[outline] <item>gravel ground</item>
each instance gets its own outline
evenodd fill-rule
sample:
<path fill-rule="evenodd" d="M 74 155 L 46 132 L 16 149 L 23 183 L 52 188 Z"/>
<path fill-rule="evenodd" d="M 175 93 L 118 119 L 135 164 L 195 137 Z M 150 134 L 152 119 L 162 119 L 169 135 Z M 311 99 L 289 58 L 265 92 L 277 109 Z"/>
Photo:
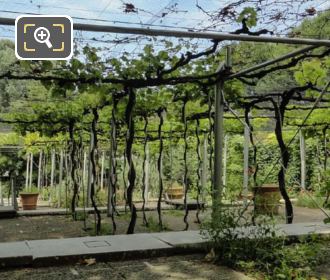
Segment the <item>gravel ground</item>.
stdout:
<path fill-rule="evenodd" d="M 0 242 L 5 242 L 27 240 L 62 238 L 79 237 L 91 235 L 95 234 L 94 229 L 94 215 L 89 215 L 87 222 L 87 227 L 90 230 L 85 231 L 83 221 L 72 221 L 71 216 L 46 216 L 20 217 L 12 219 L 0 219 Z M 166 231 L 180 231 L 184 229 L 185 225 L 183 221 L 184 215 L 184 210 L 163 210 L 163 224 Z M 325 217 L 323 213 L 318 209 L 313 209 L 298 207 L 294 208 L 295 217 L 294 220 L 295 223 L 304 222 L 321 222 Z M 158 216 L 156 211 L 147 211 L 146 215 L 150 224 L 148 228 L 143 225 L 142 212 L 138 212 L 138 217 L 135 229 L 135 233 L 152 232 L 159 231 L 158 225 Z M 129 223 L 130 218 L 129 214 L 121 213 L 120 217 L 116 217 L 117 229 L 117 234 L 125 234 Z M 102 215 L 102 227 L 103 229 L 101 234 L 106 235 L 111 233 L 111 219 L 105 215 Z M 198 230 L 200 225 L 196 223 L 196 211 L 190 211 L 188 216 L 189 230 Z M 284 207 L 280 206 L 280 214 L 277 218 L 279 223 L 285 223 L 284 214 Z M 210 210 L 200 214 L 202 222 L 206 218 Z"/>
<path fill-rule="evenodd" d="M 190 255 L 188 256 L 181 256 L 165 257 L 153 259 L 142 259 L 137 261 L 133 261 L 105 263 L 96 263 L 91 265 L 79 264 L 72 266 L 67 266 L 43 268 L 29 268 L 4 271 L 0 271 L 0 279 L 5 280 L 71 280 L 103 280 L 107 279 L 116 280 L 121 280 L 125 279 L 134 280 L 160 280 L 164 279 L 217 280 L 247 280 L 252 279 L 240 273 L 236 272 L 228 268 L 204 262 L 204 255 Z"/>
<path fill-rule="evenodd" d="M 94 227 L 94 215 L 88 215 L 87 225 L 88 231 L 84 230 L 84 225 L 83 221 L 73 221 L 71 216 L 44 216 L 22 217 L 11 219 L 0 219 L 0 242 L 6 242 L 28 240 L 48 239 L 59 238 L 81 237 L 95 234 Z M 166 231 L 180 231 L 184 229 L 185 225 L 183 221 L 184 213 L 183 211 L 165 210 L 167 211 L 163 211 L 163 223 Z M 142 213 L 138 212 L 138 217 L 135 229 L 135 233 L 154 232 L 159 231 L 157 211 L 150 211 L 146 213 L 149 223 L 149 227 L 143 226 Z M 125 234 L 130 220 L 129 214 L 122 213 L 119 217 L 116 217 L 117 230 L 116 234 Z M 110 234 L 112 228 L 111 223 L 111 219 L 104 214 L 102 217 L 102 230 L 101 234 L 106 235 Z M 195 211 L 191 211 L 188 219 L 189 225 L 189 230 L 198 230 L 199 226 L 196 222 Z"/>
<path fill-rule="evenodd" d="M 107 279 L 206 279 L 251 279 L 240 273 L 235 272 L 227 268 L 207 263 L 203 261 L 204 256 L 200 255 L 191 255 L 189 256 L 180 256 L 132 261 L 105 263 L 98 263 L 90 265 L 82 264 L 67 266 L 43 268 L 29 268 L 4 271 L 0 271 L 0 279 L 30 279 L 34 280 L 43 279 L 47 280 L 78 279 L 98 280 Z M 23 217 L 12 219 L 6 219 L 0 220 L 0 242 L 7 242 L 11 241 L 56 238 L 65 238 L 92 235 L 94 230 L 87 231 L 83 230 L 83 221 L 72 221 L 71 216 L 41 216 L 39 217 Z M 178 211 L 168 210 L 163 212 L 163 221 L 166 226 L 167 230 L 183 230 L 184 226 L 183 219 L 184 211 Z M 295 222 L 318 222 L 324 219 L 323 214 L 317 209 L 312 209 L 295 207 Z M 138 218 L 136 226 L 136 233 L 143 232 L 158 231 L 157 224 L 157 211 L 146 212 L 151 227 L 147 228 L 142 223 L 141 212 L 138 213 Z M 125 233 L 129 220 L 129 216 L 123 213 L 117 218 L 118 234 Z M 330 261 L 315 269 L 316 275 L 330 280 Z M 199 225 L 196 222 L 195 211 L 191 211 L 189 215 L 189 229 L 198 229 Z M 103 215 L 103 222 L 105 225 L 105 230 L 101 233 L 109 234 L 111 219 Z M 94 216 L 90 214 L 87 224 L 88 227 L 93 228 Z M 278 219 L 280 223 L 283 219 L 283 207 L 281 207 L 280 215 Z M 207 213 L 202 215 L 203 220 Z"/>

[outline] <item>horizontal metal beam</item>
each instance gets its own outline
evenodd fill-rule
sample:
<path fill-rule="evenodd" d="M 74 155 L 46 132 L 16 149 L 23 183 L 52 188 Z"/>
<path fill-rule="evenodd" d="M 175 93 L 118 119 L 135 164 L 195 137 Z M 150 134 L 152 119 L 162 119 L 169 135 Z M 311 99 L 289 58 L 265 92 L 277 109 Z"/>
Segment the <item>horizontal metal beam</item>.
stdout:
<path fill-rule="evenodd" d="M 232 79 L 255 71 L 271 65 L 296 56 L 300 54 L 302 54 L 311 50 L 318 48 L 320 46 L 307 46 L 309 47 L 302 48 L 289 53 L 279 57 L 262 63 L 243 70 L 237 73 L 235 73 L 229 76 L 227 79 Z"/>
<path fill-rule="evenodd" d="M 299 38 L 274 37 L 262 36 L 254 36 L 243 34 L 233 34 L 213 32 L 202 32 L 186 31 L 155 29 L 132 27 L 128 27 L 104 25 L 87 24 L 79 23 L 74 23 L 73 26 L 74 30 L 94 32 L 112 33 L 129 34 L 152 36 L 163 36 L 167 37 L 188 38 L 207 39 L 223 41 L 238 41 L 261 42 L 276 43 L 291 44 L 302 45 L 325 46 L 330 47 L 330 40 L 305 39 Z M 15 19 L 11 18 L 0 18 L 0 25 L 15 25 Z"/>

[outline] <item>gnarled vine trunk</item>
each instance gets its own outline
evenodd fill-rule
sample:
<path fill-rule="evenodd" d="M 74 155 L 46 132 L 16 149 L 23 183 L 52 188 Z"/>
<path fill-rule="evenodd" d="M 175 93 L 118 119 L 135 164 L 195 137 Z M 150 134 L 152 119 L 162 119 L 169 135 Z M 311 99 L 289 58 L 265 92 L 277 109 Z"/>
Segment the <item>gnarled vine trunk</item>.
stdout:
<path fill-rule="evenodd" d="M 185 213 L 184 217 L 185 229 L 183 230 L 188 230 L 189 226 L 188 219 L 189 212 L 188 203 L 188 193 L 189 189 L 188 174 L 187 155 L 188 150 L 188 146 L 187 135 L 188 127 L 185 110 L 186 110 L 187 99 L 184 99 L 183 103 L 182 112 L 182 121 L 184 124 L 184 132 L 183 136 L 184 140 L 184 153 L 183 157 L 184 163 L 184 201 Z"/>
<path fill-rule="evenodd" d="M 158 131 L 159 147 L 159 154 L 157 163 L 159 178 L 159 193 L 157 205 L 157 209 L 160 229 L 164 228 L 163 227 L 162 218 L 161 208 L 161 204 L 163 193 L 163 186 L 162 169 L 162 165 L 163 147 L 162 128 L 164 121 L 163 115 L 164 109 L 165 108 L 160 108 L 157 113 L 158 113 L 159 119 Z"/>
<path fill-rule="evenodd" d="M 100 232 L 101 228 L 101 216 L 100 212 L 97 207 L 95 199 L 95 189 L 97 177 L 96 166 L 95 154 L 97 149 L 97 141 L 98 141 L 96 128 L 99 117 L 97 108 L 93 108 L 92 111 L 93 115 L 93 119 L 91 128 L 92 138 L 92 145 L 90 153 L 91 167 L 92 175 L 91 182 L 90 197 L 93 208 L 97 217 L 96 228 L 96 232 L 97 236 Z"/>
<path fill-rule="evenodd" d="M 116 161 L 117 153 L 117 126 L 116 115 L 118 100 L 117 100 L 114 95 L 113 100 L 113 104 L 111 122 L 111 133 L 110 137 L 111 141 L 110 154 L 110 172 L 109 176 L 108 199 L 108 205 L 107 214 L 111 217 L 113 229 L 113 234 L 117 233 L 116 232 L 116 224 L 115 220 L 116 206 L 116 199 L 117 177 L 117 159 Z"/>
<path fill-rule="evenodd" d="M 213 137 L 214 125 L 214 121 L 212 117 L 212 98 L 210 93 L 211 92 L 206 89 L 204 89 L 204 92 L 206 92 L 208 99 L 208 111 L 209 131 L 208 135 L 209 155 L 209 166 L 211 182 L 211 193 L 213 193 L 214 186 L 213 173 Z"/>
<path fill-rule="evenodd" d="M 133 202 L 133 193 L 135 185 L 136 173 L 133 161 L 132 153 L 132 149 L 134 138 L 135 130 L 133 116 L 133 112 L 135 105 L 136 101 L 136 97 L 135 92 L 132 88 L 126 88 L 125 90 L 128 94 L 128 102 L 126 108 L 125 115 L 125 119 L 127 127 L 126 148 L 126 156 L 129 167 L 128 174 L 128 180 L 129 184 L 127 190 L 127 201 L 131 214 L 131 218 L 127 232 L 127 234 L 133 234 L 136 222 L 137 216 L 137 211 L 135 206 Z"/>
<path fill-rule="evenodd" d="M 73 193 L 71 203 L 71 210 L 73 219 L 75 220 L 77 219 L 76 210 L 75 210 L 78 197 L 79 184 L 78 183 L 76 177 L 76 171 L 77 167 L 76 154 L 77 151 L 76 142 L 74 138 L 74 123 L 70 121 L 69 127 L 70 147 L 70 162 L 71 160 L 70 170 L 71 182 L 73 186 Z"/>
<path fill-rule="evenodd" d="M 290 157 L 289 152 L 283 138 L 282 130 L 284 115 L 286 105 L 290 100 L 283 97 L 282 101 L 279 107 L 273 99 L 272 101 L 275 111 L 275 120 L 276 118 L 275 134 L 280 148 L 281 154 L 281 158 L 282 162 L 280 170 L 278 174 L 278 178 L 279 188 L 282 196 L 285 202 L 286 212 L 286 222 L 290 225 L 293 221 L 293 208 L 290 199 L 286 190 L 285 173 L 289 163 Z"/>
<path fill-rule="evenodd" d="M 197 174 L 197 179 L 196 183 L 197 189 L 197 197 L 196 195 L 197 206 L 196 217 L 197 223 L 200 223 L 200 219 L 199 216 L 201 208 L 200 204 L 201 186 L 201 169 L 202 163 L 200 147 L 201 142 L 200 139 L 199 133 L 200 127 L 200 123 L 199 119 L 196 119 L 196 126 L 195 133 L 197 141 L 196 147 L 197 161 L 198 161 L 197 166 L 196 172 Z"/>
<path fill-rule="evenodd" d="M 144 152 L 143 163 L 143 168 L 142 187 L 142 198 L 143 202 L 142 206 L 143 220 L 143 224 L 146 226 L 148 226 L 148 222 L 146 216 L 145 209 L 146 199 L 145 195 L 146 189 L 146 173 L 147 155 L 148 136 L 147 133 L 148 121 L 148 117 L 146 116 L 144 116 L 144 129 L 143 127 L 144 135 L 144 139 L 143 148 Z"/>
<path fill-rule="evenodd" d="M 246 124 L 248 125 L 249 131 L 249 135 L 251 144 L 253 148 L 253 164 L 254 168 L 253 175 L 253 200 L 254 210 L 252 216 L 252 221 L 254 225 L 255 223 L 255 209 L 256 203 L 255 203 L 257 188 L 258 187 L 257 182 L 257 176 L 259 168 L 259 166 L 257 160 L 257 146 L 254 140 L 253 133 L 253 127 L 250 121 L 249 115 L 250 113 L 251 107 L 249 106 L 248 105 L 245 109 L 244 115 Z"/>

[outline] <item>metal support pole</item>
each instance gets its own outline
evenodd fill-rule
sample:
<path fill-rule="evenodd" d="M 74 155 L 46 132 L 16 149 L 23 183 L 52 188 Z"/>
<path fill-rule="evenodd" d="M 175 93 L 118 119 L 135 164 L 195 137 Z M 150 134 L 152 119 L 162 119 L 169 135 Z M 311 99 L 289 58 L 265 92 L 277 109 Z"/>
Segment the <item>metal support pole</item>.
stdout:
<path fill-rule="evenodd" d="M 301 188 L 304 190 L 306 190 L 306 162 L 305 155 L 306 157 L 305 148 L 305 138 L 302 130 L 300 130 L 300 150 L 301 168 Z"/>
<path fill-rule="evenodd" d="M 214 187 L 213 192 L 213 214 L 217 210 L 220 205 L 221 201 L 222 194 L 223 188 L 223 160 L 224 138 L 224 98 L 223 94 L 224 80 L 220 79 L 217 83 L 215 87 L 215 109 L 214 132 L 214 179 L 213 183 Z M 231 68 L 231 48 L 227 46 L 226 66 Z M 225 67 L 222 63 L 217 70 L 218 72 Z"/>
<path fill-rule="evenodd" d="M 37 185 L 39 192 L 41 188 L 41 184 L 42 170 L 42 159 L 43 153 L 42 155 L 42 150 L 40 150 L 39 155 L 38 170 L 38 180 Z"/>
<path fill-rule="evenodd" d="M 207 163 L 208 165 L 208 153 L 207 149 L 208 145 L 208 138 L 206 133 L 204 133 L 203 145 L 202 164 L 201 182 L 201 186 L 202 190 L 201 189 L 202 198 L 202 202 L 205 202 L 206 196 L 207 172 L 208 168 Z"/>
<path fill-rule="evenodd" d="M 301 38 L 293 38 L 269 36 L 255 36 L 244 34 L 237 34 L 214 32 L 210 32 L 186 31 L 182 31 L 166 29 L 143 28 L 137 27 L 112 26 L 108 25 L 101 25 L 78 23 L 73 23 L 73 29 L 75 30 L 95 32 L 113 33 L 126 34 L 145 35 L 150 36 L 159 36 L 183 38 L 191 38 L 216 40 L 223 41 L 225 40 L 234 41 L 267 42 L 275 43 L 294 44 L 314 45 L 321 46 L 330 46 L 330 40 L 307 39 Z M 0 25 L 15 25 L 15 18 L 8 18 L 0 17 Z"/>
<path fill-rule="evenodd" d="M 149 168 L 150 170 L 149 161 L 149 145 L 147 142 L 146 147 L 146 159 L 144 169 L 145 167 L 145 191 L 144 195 L 145 199 L 145 203 L 146 205 L 148 204 L 149 192 Z"/>
<path fill-rule="evenodd" d="M 0 206 L 4 206 L 3 191 L 2 187 L 2 183 L 0 179 Z"/>
<path fill-rule="evenodd" d="M 63 171 L 64 155 L 63 150 L 61 150 L 60 153 L 60 158 L 59 175 L 59 181 L 57 193 L 58 203 L 58 207 L 62 206 L 61 205 L 61 194 L 63 178 Z"/>
<path fill-rule="evenodd" d="M 223 164 L 223 181 L 224 189 L 226 188 L 227 182 L 227 161 L 228 145 L 228 136 L 227 133 L 224 137 L 224 147 Z"/>
<path fill-rule="evenodd" d="M 28 152 L 26 155 L 26 175 L 25 186 L 26 190 L 28 189 L 29 185 L 29 167 L 30 155 Z"/>
<path fill-rule="evenodd" d="M 87 187 L 86 204 L 87 208 L 89 205 L 91 192 L 91 188 L 92 180 L 94 180 L 92 172 L 91 156 L 91 152 L 94 146 L 94 141 L 93 132 L 91 128 L 90 137 L 90 146 L 89 150 L 88 165 L 88 180 Z"/>
<path fill-rule="evenodd" d="M 52 188 L 53 190 L 55 186 L 54 181 L 55 165 L 55 151 L 56 150 L 52 149 L 51 154 L 51 175 L 50 190 L 51 190 L 49 196 L 49 203 L 51 203 L 52 197 Z"/>
<path fill-rule="evenodd" d="M 32 176 L 33 178 L 33 154 L 31 151 L 30 158 L 30 168 L 29 172 L 30 170 L 29 183 L 29 187 L 30 191 L 32 188 L 32 184 L 33 180 Z"/>
<path fill-rule="evenodd" d="M 100 185 L 101 185 L 100 187 L 102 191 L 104 188 L 104 165 L 105 157 L 105 153 L 103 150 L 101 160 L 101 174 Z"/>
<path fill-rule="evenodd" d="M 223 81 L 219 81 L 215 87 L 215 111 L 214 134 L 214 139 L 215 137 L 214 146 L 214 178 L 213 201 L 213 209 L 216 210 L 221 201 L 221 193 L 223 189 L 223 159 L 224 127 L 224 112 L 223 87 Z"/>
<path fill-rule="evenodd" d="M 246 198 L 248 193 L 248 189 L 249 171 L 249 150 L 250 136 L 250 132 L 249 128 L 247 124 L 245 124 L 244 129 L 244 143 L 243 154 L 244 158 L 243 185 L 243 189 L 242 193 L 244 197 L 245 200 Z"/>
<path fill-rule="evenodd" d="M 54 187 L 54 181 L 55 165 L 55 150 L 53 149 L 51 153 L 51 182 L 50 186 L 53 187 Z"/>
<path fill-rule="evenodd" d="M 18 204 L 16 198 L 16 176 L 12 174 L 10 177 L 11 190 L 12 196 L 12 200 L 11 204 L 15 210 L 18 210 Z"/>
<path fill-rule="evenodd" d="M 86 181 L 87 167 L 87 153 L 85 150 L 84 154 L 83 165 L 83 183 L 84 187 L 86 187 L 87 179 Z"/>
<path fill-rule="evenodd" d="M 60 157 L 59 172 L 59 185 L 61 185 L 63 180 L 63 171 L 64 155 L 63 150 L 61 150 L 60 153 Z"/>
<path fill-rule="evenodd" d="M 114 192 L 112 182 L 113 182 L 116 175 L 114 171 L 113 160 L 114 153 L 113 150 L 113 144 L 115 143 L 111 143 L 110 151 L 109 164 L 109 181 L 107 185 L 108 185 L 108 194 L 107 209 L 107 213 L 108 217 L 111 217 L 113 214 L 114 206 L 112 202 L 113 202 L 113 198 Z"/>
<path fill-rule="evenodd" d="M 238 77 L 242 75 L 247 74 L 274 64 L 282 61 L 310 51 L 317 48 L 317 46 L 307 46 L 309 47 L 302 48 L 289 53 L 271 60 L 267 61 L 262 63 L 243 70 L 239 72 L 233 74 L 228 77 L 227 79 L 232 79 Z"/>

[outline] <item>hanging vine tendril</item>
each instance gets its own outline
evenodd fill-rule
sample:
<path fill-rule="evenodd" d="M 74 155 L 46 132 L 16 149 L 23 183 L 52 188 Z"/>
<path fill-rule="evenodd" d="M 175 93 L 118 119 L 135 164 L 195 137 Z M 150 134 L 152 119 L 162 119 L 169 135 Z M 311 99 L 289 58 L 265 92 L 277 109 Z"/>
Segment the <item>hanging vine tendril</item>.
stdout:
<path fill-rule="evenodd" d="M 145 195 L 146 187 L 146 173 L 147 155 L 148 136 L 147 133 L 148 122 L 148 118 L 145 114 L 144 117 L 144 129 L 143 127 L 144 135 L 144 140 L 143 147 L 144 151 L 143 164 L 143 168 L 142 187 L 142 198 L 143 202 L 142 206 L 143 220 L 143 224 L 148 227 L 148 222 L 146 216 L 145 209 L 146 199 Z"/>
<path fill-rule="evenodd" d="M 136 101 L 136 97 L 135 92 L 132 88 L 125 88 L 128 94 L 128 102 L 126 108 L 125 115 L 125 119 L 128 130 L 127 129 L 126 148 L 126 156 L 129 167 L 128 174 L 128 178 L 129 184 L 127 190 L 127 202 L 129 206 L 131 214 L 131 218 L 127 232 L 127 234 L 133 234 L 136 222 L 137 216 L 137 211 L 135 206 L 133 202 L 133 192 L 135 185 L 136 173 L 133 161 L 132 154 L 132 149 L 134 138 L 135 130 L 133 116 L 133 112 L 135 105 Z"/>
<path fill-rule="evenodd" d="M 117 159 L 116 161 L 117 153 L 117 125 L 116 114 L 118 102 L 118 100 L 113 94 L 113 102 L 111 122 L 110 127 L 111 125 L 111 133 L 110 137 L 111 141 L 110 154 L 110 169 L 109 180 L 108 199 L 108 203 L 109 207 L 108 212 L 108 216 L 110 216 L 112 221 L 113 230 L 113 234 L 117 233 L 116 232 L 116 228 L 117 228 L 115 220 L 116 206 L 116 199 L 117 177 Z"/>
<path fill-rule="evenodd" d="M 162 128 L 164 121 L 164 119 L 163 114 L 165 110 L 164 108 L 159 108 L 157 112 L 159 119 L 158 131 L 159 147 L 159 154 L 157 163 L 159 178 L 159 195 L 157 205 L 157 209 L 160 229 L 164 228 L 163 227 L 162 216 L 161 208 L 161 204 L 163 193 L 163 186 L 162 169 L 162 165 L 163 145 Z"/>
<path fill-rule="evenodd" d="M 197 223 L 200 223 L 200 219 L 199 216 L 201 208 L 200 202 L 201 188 L 201 168 L 202 162 L 200 149 L 200 145 L 201 143 L 199 133 L 200 127 L 200 123 L 199 119 L 196 119 L 196 126 L 195 133 L 197 141 L 196 148 L 197 159 L 198 161 L 196 173 L 197 173 L 197 179 L 196 183 L 197 189 L 197 197 L 196 195 L 197 208 L 196 217 Z"/>
<path fill-rule="evenodd" d="M 184 132 L 183 136 L 184 140 L 184 158 L 183 156 L 184 162 L 184 191 L 184 203 L 185 213 L 184 217 L 185 229 L 183 230 L 188 230 L 189 226 L 188 219 L 189 211 L 187 198 L 189 189 L 188 174 L 187 155 L 188 149 L 188 145 L 187 136 L 188 126 L 186 116 L 186 105 L 188 101 L 187 97 L 183 100 L 182 113 L 182 121 L 184 124 Z"/>
<path fill-rule="evenodd" d="M 90 192 L 90 196 L 91 202 L 97 217 L 96 228 L 96 234 L 98 235 L 100 234 L 101 226 L 101 216 L 100 212 L 97 207 L 95 199 L 95 189 L 97 176 L 96 171 L 96 166 L 95 155 L 97 148 L 97 141 L 98 141 L 96 128 L 99 117 L 97 108 L 93 108 L 92 111 L 93 115 L 93 119 L 91 127 L 91 131 L 92 145 L 90 153 L 90 157 L 92 169 L 91 187 Z"/>

